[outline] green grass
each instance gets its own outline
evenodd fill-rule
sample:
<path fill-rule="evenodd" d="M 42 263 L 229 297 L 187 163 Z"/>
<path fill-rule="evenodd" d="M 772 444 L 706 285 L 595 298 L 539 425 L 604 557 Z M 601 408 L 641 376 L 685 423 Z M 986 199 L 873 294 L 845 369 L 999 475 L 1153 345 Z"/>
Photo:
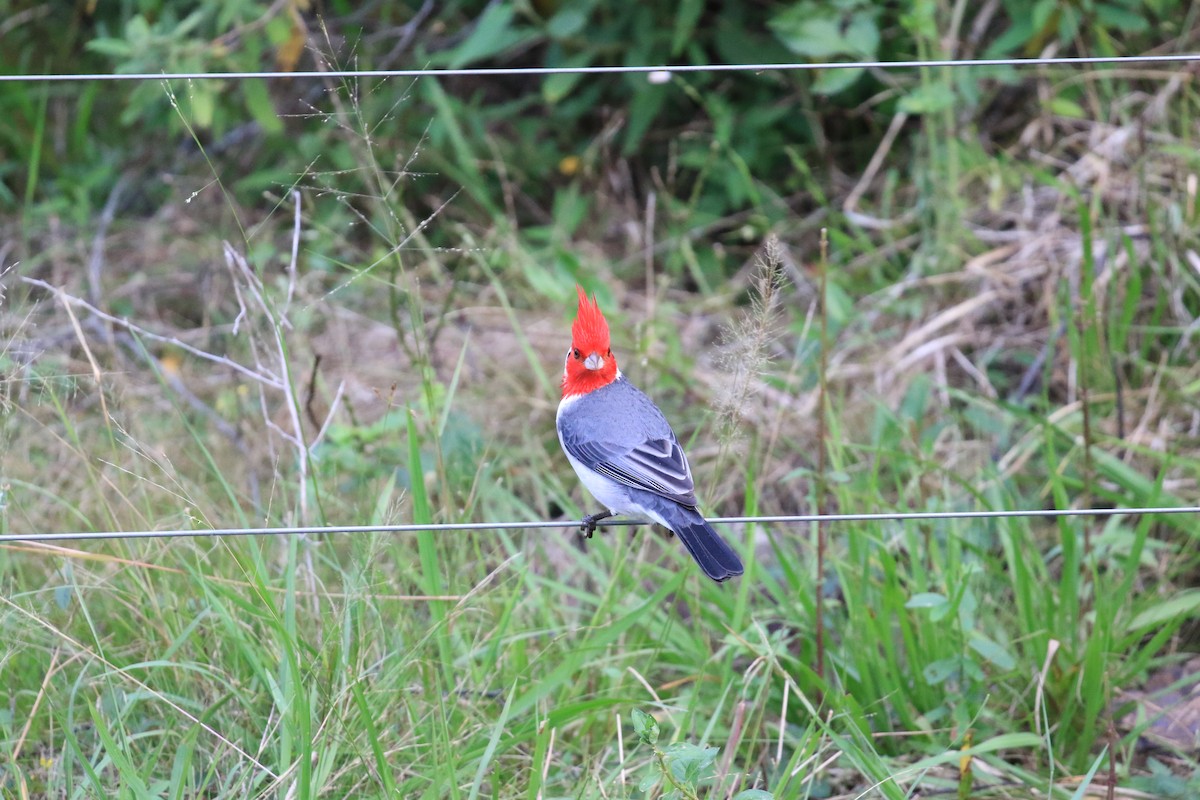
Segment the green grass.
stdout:
<path fill-rule="evenodd" d="M 620 214 L 615 202 L 595 221 L 564 195 L 576 242 L 518 232 L 514 221 L 442 220 L 464 252 L 435 251 L 397 201 L 359 120 L 362 197 L 306 199 L 304 230 L 323 232 L 306 250 L 290 307 L 285 203 L 254 238 L 249 272 L 177 301 L 202 305 L 206 329 L 137 304 L 133 322 L 148 329 L 179 327 L 201 344 L 285 385 L 273 390 L 119 328 L 113 346 L 92 326 L 82 332 L 104 371 L 98 386 L 78 335 L 42 340 L 42 330 L 65 323 L 62 307 L 7 278 L 0 410 L 0 532 L 40 531 L 576 518 L 590 506 L 557 448 L 552 417 L 575 280 L 600 288 L 622 364 L 676 421 L 711 512 L 1050 509 L 1089 503 L 1135 507 L 1195 503 L 1200 450 L 1188 428 L 1197 376 L 1182 315 L 1197 304 L 1196 283 L 1175 254 L 1197 245 L 1171 193 L 1143 192 L 1153 226 L 1139 239 L 1113 231 L 1129 222 L 1124 205 L 1082 199 L 1067 177 L 959 145 L 921 151 L 916 193 L 894 202 L 927 211 L 902 231 L 861 229 L 831 210 L 828 301 L 822 308 L 803 268 L 787 273 L 778 302 L 750 311 L 750 281 L 713 282 L 684 221 L 663 223 L 682 261 L 650 279 L 581 244 Z M 829 524 L 826 574 L 815 575 L 817 531 L 811 526 L 762 525 L 726 531 L 748 564 L 745 576 L 721 587 L 704 580 L 677 543 L 649 530 L 611 529 L 586 542 L 567 530 L 133 540 L 58 546 L 0 544 L 0 795 L 18 797 L 256 797 L 553 798 L 710 797 L 759 788 L 778 798 L 954 796 L 1081 797 L 1089 780 L 1193 780 L 1196 766 L 1183 757 L 1166 772 L 1141 760 L 1138 727 L 1120 724 L 1122 697 L 1187 646 L 1195 614 L 1193 517 L 1029 518 Z M 1067 210 L 1035 276 L 1012 279 L 1028 262 L 1002 261 L 956 272 L 922 254 L 991 252 L 956 227 L 990 173 L 1006 202 L 1039 180 Z M 135 269 L 163 280 L 220 252 L 201 235 L 164 267 L 149 257 Z M 821 442 L 814 416 L 821 314 L 829 333 L 827 434 Z M 1051 258 L 1104 239 L 1109 273 L 1089 255 L 1074 273 Z M 749 364 L 752 388 L 729 407 L 730 363 Z M 802 266 L 814 231 L 800 224 L 780 239 Z M 495 199 L 469 158 L 458 174 L 468 195 Z M 367 236 L 339 235 L 329 219 L 369 221 Z M 949 333 L 959 337 L 929 357 L 911 357 L 915 349 Z M 234 337 L 235 283 L 249 314 Z M 440 122 L 453 132 L 456 105 L 441 98 Z M 826 664 L 816 664 L 816 617 L 824 627 Z M 34 255 L 20 270 L 33 275 L 53 258 Z M 297 184 L 316 187 L 339 176 L 316 172 Z M 953 179 L 959 192 L 918 188 Z M 993 290 L 994 304 L 968 305 Z"/>
<path fill-rule="evenodd" d="M 1113 688 L 1138 681 L 1186 618 L 1160 613 L 1172 595 L 1138 589 L 1155 552 L 1163 553 L 1186 518 L 1041 521 L 1037 517 L 988 522 L 873 523 L 830 527 L 830 574 L 818 583 L 805 530 L 766 525 L 740 539 L 748 574 L 725 587 L 706 582 L 674 543 L 618 528 L 581 545 L 566 531 L 174 540 L 42 549 L 32 545 L 2 550 L 4 669 L 11 692 L 0 735 L 16 758 L 2 768 L 8 794 L 147 797 L 344 794 L 415 797 L 625 797 L 675 758 L 716 746 L 705 791 L 768 787 L 776 797 L 810 797 L 856 786 L 888 798 L 957 784 L 964 747 L 992 768 L 977 784 L 1010 780 L 1044 794 L 1054 776 L 1085 772 L 1103 749 Z M 260 520 L 211 437 L 195 420 L 171 448 L 172 473 L 139 444 L 163 440 L 182 411 L 175 403 L 136 417 L 112 397 L 113 429 L 97 417 L 90 378 L 28 378 L 40 401 L 11 413 L 24 427 L 7 429 L 10 458 L 63 466 L 38 492 L 25 483 L 6 487 L 5 530 L 92 527 L 142 527 L 202 514 L 205 526 Z M 920 430 L 933 396 L 918 390 L 898 409 L 877 405 L 870 440 L 855 444 L 834 404 L 830 441 L 833 498 L 838 509 L 1035 507 L 1041 494 L 1064 506 L 1083 489 L 1076 414 L 1055 421 L 970 397 L 1021 439 L 1042 480 L 984 470 L 970 478 L 939 464 L 935 432 Z M 463 390 L 435 392 L 448 406 L 396 408 L 403 422 L 388 433 L 408 454 L 344 497 L 334 476 L 316 472 L 328 522 L 506 519 L 545 514 L 544 499 L 531 506 L 517 487 L 539 482 L 550 497 L 579 497 L 554 450 L 549 404 L 520 447 L 491 445 L 483 463 L 432 458 L 452 402 L 467 403 Z M 1096 453 L 1094 492 L 1129 505 L 1180 503 L 1156 480 Z M 272 480 L 269 523 L 287 522 L 298 494 L 286 463 Z M 639 746 L 629 723 L 634 710 L 654 714 L 672 751 Z M 829 638 L 826 681 L 815 676 L 811 635 L 818 594 Z M 1034 687 L 1052 640 L 1059 648 L 1040 692 Z M 762 465 L 746 481 L 760 494 Z M 407 480 L 398 487 L 394 468 L 407 465 Z M 1125 765 L 1135 738 L 1120 741 Z M 762 447 L 746 441 L 748 464 Z M 771 510 L 747 500 L 747 513 Z"/>

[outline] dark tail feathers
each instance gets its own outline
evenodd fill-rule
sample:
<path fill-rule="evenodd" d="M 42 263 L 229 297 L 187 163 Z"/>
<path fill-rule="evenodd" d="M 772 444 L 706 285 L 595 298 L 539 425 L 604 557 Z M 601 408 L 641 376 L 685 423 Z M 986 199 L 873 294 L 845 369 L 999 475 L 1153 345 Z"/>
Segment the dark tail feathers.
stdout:
<path fill-rule="evenodd" d="M 668 527 L 677 535 L 693 558 L 710 579 L 720 582 L 743 573 L 744 567 L 736 552 L 731 547 L 697 511 L 686 507 L 676 505 L 664 515 L 668 523 Z"/>

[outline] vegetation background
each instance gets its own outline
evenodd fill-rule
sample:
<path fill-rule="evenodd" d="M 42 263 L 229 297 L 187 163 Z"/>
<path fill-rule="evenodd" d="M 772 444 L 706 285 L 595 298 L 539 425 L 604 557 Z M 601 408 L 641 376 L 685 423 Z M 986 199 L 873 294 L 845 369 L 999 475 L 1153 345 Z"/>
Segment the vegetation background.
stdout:
<path fill-rule="evenodd" d="M 497 77 L 2 82 L 0 105 L 0 533 L 571 519 L 592 508 L 558 449 L 552 424 L 576 281 L 599 295 L 623 370 L 661 403 L 685 442 L 709 514 L 1171 506 L 1200 503 L 1200 238 L 1197 234 L 1200 96 L 1194 64 L 1000 67 Z M 675 543 L 648 529 L 612 528 L 586 543 L 559 529 L 0 544 L 0 797 L 573 797 L 1196 797 L 1196 742 L 1197 519 L 1189 514 L 726 527 L 748 563 L 745 577 L 719 587 L 705 581 Z M 1184 53 L 1200 50 L 1197 4 L 1173 0 L 867 0 L 367 2 L 292 0 L 49 2 L 0 1 L 0 67 L 4 74 L 756 63 Z"/>

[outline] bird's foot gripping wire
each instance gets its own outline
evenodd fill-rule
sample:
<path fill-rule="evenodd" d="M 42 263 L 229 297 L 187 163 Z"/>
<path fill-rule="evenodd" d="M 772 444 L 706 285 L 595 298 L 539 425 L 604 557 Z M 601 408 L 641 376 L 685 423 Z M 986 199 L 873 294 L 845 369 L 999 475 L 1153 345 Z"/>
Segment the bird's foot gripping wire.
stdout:
<path fill-rule="evenodd" d="M 585 515 L 581 521 L 580 532 L 588 539 L 592 538 L 599 521 L 612 517 L 614 513 L 610 511 L 608 511 Z"/>

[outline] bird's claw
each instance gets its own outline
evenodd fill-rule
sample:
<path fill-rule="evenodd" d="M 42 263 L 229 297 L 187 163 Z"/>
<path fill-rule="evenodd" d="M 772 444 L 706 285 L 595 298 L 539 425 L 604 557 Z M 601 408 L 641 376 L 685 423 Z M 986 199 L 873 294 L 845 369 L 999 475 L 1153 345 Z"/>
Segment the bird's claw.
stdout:
<path fill-rule="evenodd" d="M 580 533 L 589 539 L 593 537 L 598 522 L 614 515 L 610 512 L 602 512 L 598 513 L 585 515 L 581 520 Z"/>

